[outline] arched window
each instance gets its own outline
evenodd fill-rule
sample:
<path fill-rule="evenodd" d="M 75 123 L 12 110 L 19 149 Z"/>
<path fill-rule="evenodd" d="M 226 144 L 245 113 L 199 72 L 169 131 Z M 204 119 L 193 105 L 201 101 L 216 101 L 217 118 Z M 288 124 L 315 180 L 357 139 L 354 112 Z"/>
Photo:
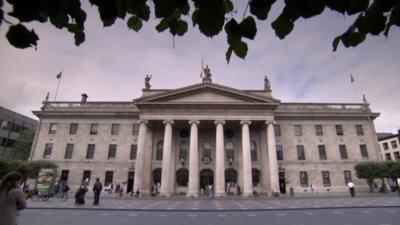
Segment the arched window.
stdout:
<path fill-rule="evenodd" d="M 260 181 L 260 171 L 258 169 L 254 168 L 252 168 L 252 182 L 253 186 L 257 186 Z"/>
<path fill-rule="evenodd" d="M 179 186 L 181 186 L 186 187 L 188 183 L 189 173 L 187 169 L 186 168 L 183 168 L 179 169 L 176 173 L 176 181 Z"/>
<path fill-rule="evenodd" d="M 204 142 L 203 145 L 203 153 L 202 158 L 207 158 L 211 159 L 211 146 L 210 142 Z"/>
<path fill-rule="evenodd" d="M 179 154 L 179 160 L 183 159 L 184 160 L 188 159 L 187 158 L 187 143 L 186 141 L 182 141 L 180 145 Z"/>
<path fill-rule="evenodd" d="M 251 141 L 251 150 L 250 148 L 251 152 L 251 160 L 253 161 L 257 161 L 257 146 L 255 141 Z"/>
<path fill-rule="evenodd" d="M 156 150 L 156 160 L 162 160 L 163 158 L 163 141 L 159 141 L 158 143 L 157 141 Z"/>
<path fill-rule="evenodd" d="M 157 169 L 153 170 L 152 174 L 153 176 L 153 183 L 156 184 L 162 183 L 161 182 L 162 171 L 161 168 L 155 168 Z"/>
<path fill-rule="evenodd" d="M 226 160 L 227 161 L 234 160 L 234 146 L 232 142 L 226 142 L 225 144 Z"/>
<path fill-rule="evenodd" d="M 229 168 L 225 170 L 225 183 L 237 183 L 237 174 L 236 170 L 232 169 L 233 168 Z"/>

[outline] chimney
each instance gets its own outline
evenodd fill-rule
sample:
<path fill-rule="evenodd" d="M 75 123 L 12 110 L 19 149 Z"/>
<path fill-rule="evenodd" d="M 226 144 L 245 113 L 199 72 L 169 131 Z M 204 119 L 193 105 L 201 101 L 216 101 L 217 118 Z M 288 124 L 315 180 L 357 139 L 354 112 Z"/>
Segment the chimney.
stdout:
<path fill-rule="evenodd" d="M 80 96 L 82 96 L 81 101 L 81 103 L 86 103 L 87 101 L 88 95 L 84 93 Z"/>

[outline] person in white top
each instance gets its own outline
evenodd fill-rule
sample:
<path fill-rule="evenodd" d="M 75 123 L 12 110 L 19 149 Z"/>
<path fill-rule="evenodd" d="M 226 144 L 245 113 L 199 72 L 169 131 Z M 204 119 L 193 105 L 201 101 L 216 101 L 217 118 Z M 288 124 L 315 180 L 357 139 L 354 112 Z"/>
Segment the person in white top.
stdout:
<path fill-rule="evenodd" d="M 351 181 L 350 180 L 347 184 L 348 187 L 352 198 L 353 197 L 355 196 L 355 186 L 353 182 Z"/>

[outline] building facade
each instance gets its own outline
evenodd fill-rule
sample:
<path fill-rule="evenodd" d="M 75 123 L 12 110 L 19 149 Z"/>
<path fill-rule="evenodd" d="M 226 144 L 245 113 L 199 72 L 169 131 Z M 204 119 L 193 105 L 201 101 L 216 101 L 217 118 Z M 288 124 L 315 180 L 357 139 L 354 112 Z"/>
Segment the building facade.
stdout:
<path fill-rule="evenodd" d="M 21 132 L 27 129 L 35 129 L 37 125 L 37 121 L 13 111 L 0 106 L 0 157 L 9 159 L 13 158 L 17 155 L 12 147 L 15 143 L 19 137 Z"/>
<path fill-rule="evenodd" d="M 397 134 L 388 135 L 384 137 L 378 139 L 379 144 L 380 148 L 380 153 L 382 154 L 382 158 L 385 160 L 400 160 L 400 131 L 399 129 Z"/>
<path fill-rule="evenodd" d="M 264 88 L 259 90 L 241 90 L 212 83 L 208 67 L 203 72 L 203 82 L 172 90 L 152 89 L 147 76 L 142 96 L 130 102 L 88 102 L 84 94 L 80 102 L 45 102 L 42 110 L 33 112 L 41 119 L 31 156 L 35 160 L 47 159 L 54 161 L 59 167 L 60 177 L 76 187 L 84 182 L 92 184 L 96 177 L 100 178 L 105 185 L 125 183 L 127 192 L 139 190 L 141 194 L 147 195 L 156 188 L 162 196 L 183 195 L 197 197 L 210 187 L 216 196 L 226 196 L 228 192 L 239 192 L 244 196 L 250 196 L 256 193 L 268 194 L 288 192 L 292 187 L 295 192 L 340 192 L 347 191 L 346 183 L 351 179 L 359 190 L 368 190 L 366 183 L 355 176 L 354 164 L 366 160 L 379 160 L 380 156 L 373 121 L 379 114 L 371 112 L 368 104 L 316 103 L 284 103 L 272 97 L 269 80 L 265 78 Z"/>

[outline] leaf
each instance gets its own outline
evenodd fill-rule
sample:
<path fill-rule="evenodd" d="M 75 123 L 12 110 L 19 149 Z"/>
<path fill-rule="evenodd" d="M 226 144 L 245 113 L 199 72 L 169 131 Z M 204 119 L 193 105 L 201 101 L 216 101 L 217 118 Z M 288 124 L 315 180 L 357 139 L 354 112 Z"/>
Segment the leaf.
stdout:
<path fill-rule="evenodd" d="M 8 3 L 12 5 L 12 11 L 7 15 L 9 15 L 16 18 L 21 22 L 30 22 L 39 18 L 39 8 L 41 3 L 40 1 L 30 0 L 21 1 L 12 0 L 14 1 L 8 0 Z"/>
<path fill-rule="evenodd" d="M 190 7 L 187 0 L 167 0 L 169 1 L 161 0 L 153 0 L 153 1 L 155 8 L 155 12 L 156 18 L 163 18 L 171 16 L 175 11 L 177 9 L 183 14 L 188 14 Z"/>
<path fill-rule="evenodd" d="M 391 13 L 390 17 L 389 22 L 386 26 L 385 32 L 385 36 L 388 36 L 389 30 L 392 25 L 395 25 L 400 26 L 400 2 L 396 4 L 392 10 Z"/>
<path fill-rule="evenodd" d="M 166 30 L 169 26 L 169 22 L 168 18 L 164 18 L 164 20 L 163 18 L 157 26 L 156 25 L 156 29 L 158 32 L 162 32 Z"/>
<path fill-rule="evenodd" d="M 136 16 L 132 16 L 128 19 L 127 24 L 127 26 L 131 29 L 137 32 L 141 29 L 142 25 L 142 21 Z"/>
<path fill-rule="evenodd" d="M 74 36 L 75 41 L 75 45 L 78 46 L 85 41 L 85 33 L 80 31 L 79 31 L 75 33 Z"/>
<path fill-rule="evenodd" d="M 326 6 L 332 10 L 339 12 L 343 14 L 346 12 L 347 6 L 349 0 L 326 0 Z"/>
<path fill-rule="evenodd" d="M 333 51 L 336 51 L 341 39 L 341 36 L 337 36 L 339 37 L 336 37 L 332 43 L 333 49 Z"/>
<path fill-rule="evenodd" d="M 21 48 L 21 49 L 34 46 L 36 47 L 37 46 L 37 42 L 39 39 L 33 29 L 30 32 L 24 25 L 20 24 L 16 24 L 18 25 L 10 26 L 6 36 L 10 44 L 17 48 Z"/>
<path fill-rule="evenodd" d="M 354 47 L 356 46 L 365 40 L 366 35 L 358 32 L 346 32 L 341 36 L 341 40 L 345 47 Z"/>
<path fill-rule="evenodd" d="M 383 31 L 384 31 L 386 23 L 386 17 L 382 14 L 384 13 L 375 7 L 372 7 L 367 10 L 366 16 L 367 24 L 368 22 L 369 32 L 373 35 L 378 35 Z"/>
<path fill-rule="evenodd" d="M 273 29 L 274 29 L 276 34 L 280 39 L 284 39 L 293 29 L 294 25 L 293 22 L 291 22 L 283 18 L 283 16 L 279 16 L 271 25 Z"/>
<path fill-rule="evenodd" d="M 257 31 L 257 29 L 255 21 L 253 17 L 251 16 L 249 16 L 240 23 L 240 28 L 241 36 L 245 37 L 249 39 L 253 40 L 256 35 Z"/>
<path fill-rule="evenodd" d="M 249 4 L 250 8 L 250 12 L 254 15 L 260 20 L 264 20 L 267 19 L 268 15 L 272 5 L 277 1 L 275 0 L 251 0 Z"/>
<path fill-rule="evenodd" d="M 182 36 L 186 33 L 188 29 L 188 25 L 186 21 L 180 20 L 178 20 L 176 24 L 176 34 L 180 36 Z"/>
<path fill-rule="evenodd" d="M 369 0 L 349 0 L 348 2 L 348 6 L 347 13 L 350 15 L 364 11 L 368 8 L 369 4 Z"/>
<path fill-rule="evenodd" d="M 211 8 L 213 9 L 205 10 L 199 9 L 197 15 L 196 21 L 198 25 L 200 30 L 205 36 L 210 37 L 217 35 L 222 29 L 225 22 L 225 13 L 224 9 L 218 8 Z"/>
<path fill-rule="evenodd" d="M 236 55 L 241 58 L 244 59 L 247 54 L 248 48 L 246 43 L 242 41 L 238 43 L 233 50 Z"/>
<path fill-rule="evenodd" d="M 68 17 L 66 14 L 59 14 L 55 17 L 52 17 L 50 18 L 50 22 L 56 27 L 59 29 L 61 29 L 65 27 L 67 27 L 69 18 Z"/>
<path fill-rule="evenodd" d="M 234 10 L 234 6 L 231 0 L 224 0 L 223 3 L 225 7 L 225 11 L 228 12 L 230 12 Z"/>
<path fill-rule="evenodd" d="M 232 50 L 233 51 L 231 47 L 229 47 L 226 53 L 226 58 L 228 65 L 230 60 L 232 54 Z"/>

